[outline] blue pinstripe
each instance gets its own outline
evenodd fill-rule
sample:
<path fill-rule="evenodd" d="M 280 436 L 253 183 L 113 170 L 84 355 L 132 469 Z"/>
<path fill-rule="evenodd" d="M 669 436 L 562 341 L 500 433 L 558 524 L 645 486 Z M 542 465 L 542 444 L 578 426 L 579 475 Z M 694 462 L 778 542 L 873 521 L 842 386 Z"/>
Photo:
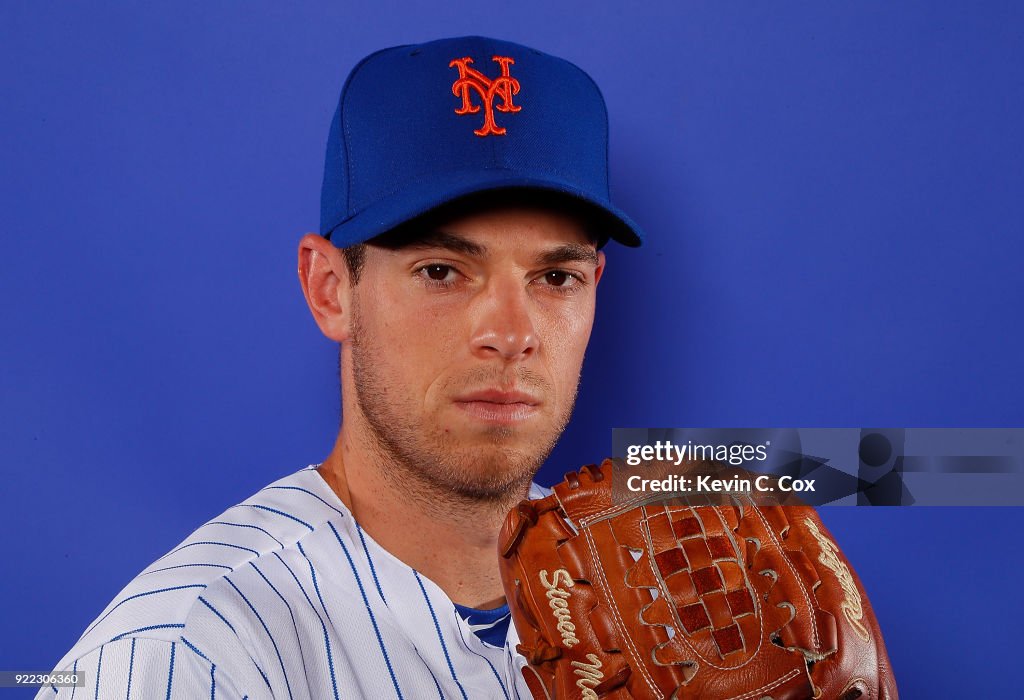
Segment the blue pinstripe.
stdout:
<path fill-rule="evenodd" d="M 413 569 L 413 573 L 421 591 L 431 616 L 452 678 L 458 687 L 464 700 L 468 700 L 465 690 L 456 675 L 449 653 L 439 626 L 439 622 L 421 579 L 417 571 Z"/>
<path fill-rule="evenodd" d="M 198 600 L 202 603 L 220 619 L 222 620 L 241 642 L 241 640 L 233 625 L 228 621 L 226 617 L 215 608 L 203 597 L 199 595 Z M 269 680 L 266 674 L 255 660 L 250 655 L 250 659 L 263 679 L 268 688 L 271 688 Z"/>
<path fill-rule="evenodd" d="M 383 659 L 395 694 L 388 695 L 379 673 L 373 681 L 379 688 L 373 698 L 470 700 L 469 694 L 502 700 L 520 700 L 522 679 L 515 674 L 516 654 L 498 636 L 481 646 L 471 634 L 495 622 L 471 609 L 456 609 L 421 574 L 384 553 L 355 519 L 343 524 L 341 519 L 351 515 L 316 475 L 301 474 L 298 480 L 284 478 L 205 524 L 139 575 L 164 573 L 160 578 L 136 579 L 88 628 L 61 666 L 79 665 L 90 652 L 96 655 L 94 700 L 106 696 L 127 677 L 126 700 L 158 697 L 163 689 L 165 700 L 185 696 L 217 700 L 217 666 L 221 671 L 221 697 L 248 689 L 223 676 L 232 663 L 241 662 L 242 678 L 255 679 L 245 661 L 248 657 L 266 685 L 268 696 L 295 698 L 309 693 L 316 697 L 337 700 L 360 694 L 358 683 Z M 268 679 L 273 667 L 261 668 L 273 648 L 287 688 L 285 694 Z M 104 646 L 131 639 L 127 670 Z M 281 609 L 272 599 L 275 595 L 288 611 L 298 652 L 288 640 Z M 366 644 L 365 621 L 369 621 L 379 648 Z M 388 602 L 399 598 L 412 606 L 401 613 Z M 266 589 L 246 572 L 247 564 L 274 594 L 268 598 Z M 134 658 L 140 653 L 140 680 L 134 680 Z M 251 621 L 258 621 L 266 635 L 252 634 Z M 317 621 L 321 627 L 323 647 L 318 650 Z M 485 690 L 493 681 L 499 683 L 499 693 Z M 358 680 L 355 688 L 346 686 L 351 673 Z M 359 622 L 358 604 L 362 604 L 367 617 Z M 344 557 L 338 557 L 329 539 L 333 538 Z M 223 623 L 236 639 L 223 637 Z M 180 659 L 179 644 L 190 650 Z M 57 697 L 64 697 L 62 689 L 50 688 Z M 407 626 L 417 623 L 426 627 L 414 631 Z M 445 667 L 451 676 L 442 686 Z M 413 581 L 423 597 L 418 603 Z M 331 679 L 324 678 L 324 659 Z M 429 614 L 434 634 L 423 616 Z M 165 658 L 167 678 L 161 678 Z M 333 695 L 323 692 L 329 682 Z M 176 565 L 161 561 L 171 556 Z M 189 551 L 203 544 L 209 549 Z"/>
<path fill-rule="evenodd" d="M 122 633 L 111 638 L 107 643 L 117 641 L 121 639 L 140 632 L 149 631 L 156 629 L 184 628 L 186 626 L 182 623 L 168 623 L 166 624 L 152 625 L 134 629 Z"/>
<path fill-rule="evenodd" d="M 209 657 L 183 636 L 179 638 L 188 648 L 211 665 L 211 700 L 215 697 L 215 680 L 214 675 L 216 666 Z"/>
<path fill-rule="evenodd" d="M 174 586 L 145 592 L 133 595 L 126 598 L 118 603 L 105 614 L 90 625 L 83 634 L 87 634 L 123 604 L 135 599 L 155 594 L 178 590 L 194 588 L 206 588 L 206 584 L 187 584 L 189 585 Z"/>
<path fill-rule="evenodd" d="M 505 651 L 505 659 L 510 668 L 515 669 L 515 665 L 512 656 L 512 652 L 510 648 L 506 646 Z M 515 694 L 516 700 L 523 700 L 519 694 L 517 685 L 513 682 L 512 689 Z"/>
<path fill-rule="evenodd" d="M 166 700 L 170 700 L 171 696 L 175 656 L 176 644 L 172 641 L 171 646 L 170 661 L 169 666 L 167 686 L 166 696 Z"/>
<path fill-rule="evenodd" d="M 319 612 L 295 574 L 279 554 L 275 552 L 274 555 L 282 564 L 292 577 L 305 598 L 316 615 L 322 627 L 332 684 L 333 693 L 335 700 L 339 700 L 338 691 L 332 652 L 328 632 L 325 624 Z"/>
<path fill-rule="evenodd" d="M 490 660 L 485 657 L 481 656 L 487 664 L 492 672 L 506 700 L 510 700 L 509 695 L 502 681 L 500 676 L 493 665 Z M 480 656 L 479 654 L 476 655 Z"/>
<path fill-rule="evenodd" d="M 262 490 L 272 490 L 276 489 L 281 490 L 291 490 L 306 493 L 319 501 L 323 504 L 343 517 L 345 517 L 345 513 L 329 503 L 318 495 L 304 488 L 291 486 L 269 486 Z"/>
<path fill-rule="evenodd" d="M 297 517 L 278 509 L 258 504 L 243 504 L 245 507 L 257 509 L 276 514 L 290 519 L 304 526 L 312 532 L 314 530 L 313 526 Z"/>
<path fill-rule="evenodd" d="M 300 653 L 300 658 L 302 662 L 302 667 L 305 668 L 306 666 L 304 654 L 302 647 L 301 638 L 295 616 L 291 607 L 287 600 L 281 593 L 256 565 L 255 561 L 248 563 L 259 575 L 275 593 L 279 597 L 286 607 L 293 623 L 293 628 L 295 632 L 296 640 Z"/>
<path fill-rule="evenodd" d="M 489 659 L 470 648 L 463 635 L 463 626 L 457 625 L 459 631 L 460 639 L 464 648 L 471 653 L 484 660 L 487 664 L 498 683 L 498 685 L 504 695 L 505 700 L 510 700 L 507 690 L 505 688 L 500 676 Z M 458 613 L 453 609 L 453 613 L 457 615 Z"/>
<path fill-rule="evenodd" d="M 297 547 L 299 551 L 307 561 L 315 591 L 324 613 L 331 624 L 334 628 L 334 624 L 329 612 L 323 599 L 319 586 L 314 566 L 303 548 L 301 543 L 297 543 Z"/>
<path fill-rule="evenodd" d="M 208 608 L 229 627 L 233 633 L 237 636 L 237 632 L 231 623 L 202 596 L 198 596 L 198 600 L 204 604 Z"/>
<path fill-rule="evenodd" d="M 77 665 L 78 661 L 76 660 L 73 665 L 72 673 L 75 674 L 77 673 Z M 77 687 L 72 687 L 72 691 L 71 700 L 74 700 L 74 696 L 77 689 Z"/>
<path fill-rule="evenodd" d="M 99 652 L 96 675 L 96 683 L 94 696 L 94 700 L 98 700 L 99 696 L 99 691 L 102 675 L 101 671 L 102 667 L 102 663 L 103 653 L 105 645 L 100 645 Z"/>
<path fill-rule="evenodd" d="M 414 650 L 418 657 L 423 663 L 434 683 L 438 693 L 440 700 L 445 700 L 441 687 L 429 664 L 425 661 L 420 653 L 418 648 L 414 646 Z"/>
<path fill-rule="evenodd" d="M 342 540 L 333 523 L 329 522 L 329 526 L 342 549 L 349 564 L 357 585 L 366 610 L 368 614 L 393 684 L 396 693 L 399 699 L 403 698 L 401 691 L 374 615 L 366 595 L 365 590 L 348 549 Z"/>
<path fill-rule="evenodd" d="M 286 669 L 277 644 L 263 618 L 249 600 L 227 575 L 224 579 L 238 594 L 243 600 L 249 608 L 256 616 L 258 620 L 267 634 L 273 646 L 279 662 L 285 680 L 289 698 L 293 697 Z"/>
<path fill-rule="evenodd" d="M 126 696 L 126 700 L 129 700 L 130 696 L 133 671 L 136 642 L 135 638 L 132 639 L 129 668 L 128 675 L 128 680 Z"/>
<path fill-rule="evenodd" d="M 233 570 L 232 567 L 220 564 L 206 563 L 192 563 L 188 564 L 184 564 L 150 570 L 142 573 L 140 576 L 147 575 L 154 573 L 181 568 L 198 567 L 212 567 L 224 569 L 229 571 Z"/>
<path fill-rule="evenodd" d="M 369 565 L 374 583 L 383 602 L 387 605 L 387 601 L 382 591 L 378 578 L 374 564 L 367 547 L 366 541 L 364 537 L 362 529 L 357 522 L 355 524 L 357 533 L 358 535 Z"/>
<path fill-rule="evenodd" d="M 209 663 L 213 663 L 206 654 L 205 654 L 186 638 L 183 636 L 179 636 L 180 640 L 191 650 L 203 659 Z"/>
<path fill-rule="evenodd" d="M 166 557 L 185 549 L 191 547 L 203 545 L 222 546 L 242 550 L 248 552 L 259 557 L 259 552 L 250 548 L 234 544 L 216 541 L 199 541 L 180 546 L 161 558 L 161 560 Z"/>
<path fill-rule="evenodd" d="M 255 525 L 247 524 L 233 523 L 222 521 L 211 521 L 206 524 L 209 525 L 220 525 L 245 528 L 253 529 L 262 532 L 271 538 L 283 549 L 285 545 L 272 534 L 264 528 Z"/>

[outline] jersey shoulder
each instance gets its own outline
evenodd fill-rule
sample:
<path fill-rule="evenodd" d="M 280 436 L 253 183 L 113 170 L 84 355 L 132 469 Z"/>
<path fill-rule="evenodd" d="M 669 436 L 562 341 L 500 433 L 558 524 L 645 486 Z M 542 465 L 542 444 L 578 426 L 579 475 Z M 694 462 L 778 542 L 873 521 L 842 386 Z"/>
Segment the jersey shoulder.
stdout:
<path fill-rule="evenodd" d="M 278 551 L 300 547 L 304 538 L 329 521 L 339 522 L 344 516 L 343 507 L 312 465 L 285 477 L 269 485 L 205 523 L 134 578 L 89 626 L 75 645 L 55 667 L 61 669 L 71 667 L 75 660 L 106 644 L 129 638 L 144 638 L 179 643 L 193 611 L 207 608 L 212 593 L 230 585 L 232 575 L 247 569 L 262 556 Z"/>

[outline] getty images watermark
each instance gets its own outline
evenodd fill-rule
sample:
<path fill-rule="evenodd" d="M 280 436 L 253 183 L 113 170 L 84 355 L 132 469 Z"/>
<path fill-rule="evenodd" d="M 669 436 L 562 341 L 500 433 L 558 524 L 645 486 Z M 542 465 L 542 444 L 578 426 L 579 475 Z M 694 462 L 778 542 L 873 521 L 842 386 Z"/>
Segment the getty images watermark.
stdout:
<path fill-rule="evenodd" d="M 693 466 L 698 463 L 738 466 L 767 461 L 771 440 L 756 445 L 736 442 L 730 444 L 696 443 L 688 441 L 682 445 L 666 440 L 656 440 L 653 444 L 631 444 L 626 447 L 625 464 L 635 467 L 651 462 L 687 468 L 685 473 L 660 474 L 655 477 L 638 473 L 626 474 L 626 488 L 632 492 L 726 495 L 785 492 L 813 492 L 815 479 L 796 478 L 790 475 L 773 476 L 764 474 L 751 477 L 713 473 L 699 473 Z"/>
<path fill-rule="evenodd" d="M 789 499 L 813 505 L 1024 505 L 1024 429 L 817 428 L 758 429 L 644 428 L 613 430 L 613 455 L 618 463 L 613 476 L 613 497 L 621 502 L 637 499 L 640 494 L 679 496 L 691 500 L 702 497 L 708 502 L 727 502 L 741 497 Z"/>

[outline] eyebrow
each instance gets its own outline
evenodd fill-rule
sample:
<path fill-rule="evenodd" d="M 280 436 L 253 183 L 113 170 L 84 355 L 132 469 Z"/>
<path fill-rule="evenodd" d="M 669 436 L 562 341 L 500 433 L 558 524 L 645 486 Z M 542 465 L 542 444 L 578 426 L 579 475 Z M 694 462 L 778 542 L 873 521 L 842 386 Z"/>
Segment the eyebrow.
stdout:
<path fill-rule="evenodd" d="M 440 248 L 464 254 L 473 257 L 482 258 L 487 256 L 488 250 L 486 246 L 472 241 L 458 234 L 435 229 L 412 242 L 407 247 L 417 249 Z M 538 263 L 542 265 L 555 265 L 568 262 L 586 262 L 596 266 L 599 262 L 598 254 L 592 246 L 570 243 L 555 247 L 540 254 L 537 258 Z"/>
<path fill-rule="evenodd" d="M 538 256 L 538 261 L 544 265 L 555 265 L 567 262 L 586 262 L 598 266 L 599 260 L 596 250 L 592 247 L 580 244 L 566 244 L 545 252 Z"/>
<path fill-rule="evenodd" d="M 487 247 L 474 242 L 460 235 L 440 230 L 433 230 L 411 242 L 407 247 L 416 249 L 441 248 L 464 254 L 469 256 L 481 258 L 487 255 Z"/>

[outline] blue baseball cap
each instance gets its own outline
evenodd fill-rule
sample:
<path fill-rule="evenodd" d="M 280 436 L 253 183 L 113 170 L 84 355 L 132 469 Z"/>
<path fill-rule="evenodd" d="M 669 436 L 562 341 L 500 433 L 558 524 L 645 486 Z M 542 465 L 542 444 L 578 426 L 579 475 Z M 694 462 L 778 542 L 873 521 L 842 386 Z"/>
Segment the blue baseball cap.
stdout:
<path fill-rule="evenodd" d="M 361 243 L 460 198 L 494 190 L 538 190 L 567 197 L 594 215 L 602 241 L 608 238 L 637 247 L 643 238 L 639 227 L 610 201 L 608 182 L 608 130 L 606 105 L 594 80 L 574 64 L 521 45 L 489 38 L 471 36 L 385 49 L 366 57 L 353 69 L 343 87 L 328 138 L 321 202 L 321 232 L 340 248 Z"/>

